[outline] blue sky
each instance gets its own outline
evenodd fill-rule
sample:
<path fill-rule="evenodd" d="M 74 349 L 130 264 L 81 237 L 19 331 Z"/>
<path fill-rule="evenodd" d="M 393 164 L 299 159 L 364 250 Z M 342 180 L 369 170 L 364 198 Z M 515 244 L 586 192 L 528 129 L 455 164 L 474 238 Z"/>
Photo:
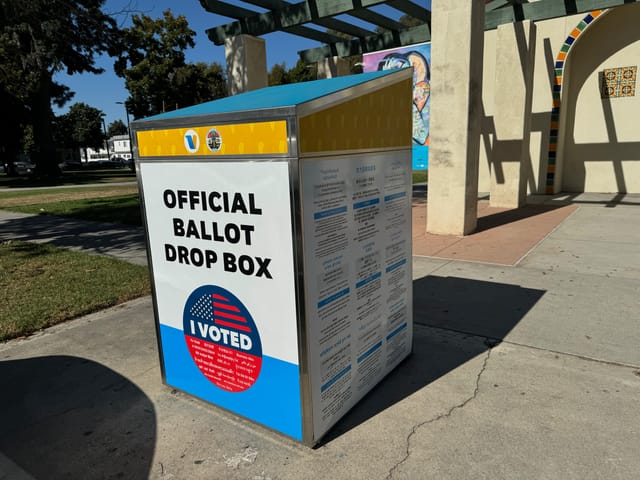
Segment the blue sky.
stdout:
<path fill-rule="evenodd" d="M 196 32 L 195 47 L 185 52 L 187 61 L 217 62 L 224 66 L 224 46 L 215 46 L 206 36 L 205 29 L 232 22 L 233 19 L 209 13 L 202 8 L 198 0 L 139 0 L 131 2 L 127 0 L 107 0 L 103 9 L 107 13 L 122 11 L 123 6 L 132 2 L 136 10 L 153 18 L 159 18 L 164 10 L 169 9 L 176 15 L 184 15 L 187 19 L 191 29 Z M 65 113 L 71 104 L 78 102 L 84 102 L 104 112 L 107 125 L 118 119 L 126 121 L 124 106 L 115 102 L 123 102 L 129 95 L 124 86 L 124 81 L 113 73 L 113 59 L 107 56 L 98 58 L 97 65 L 105 69 L 104 73 L 99 75 L 85 74 L 71 76 L 61 73 L 56 76 L 57 81 L 70 87 L 75 93 L 74 98 L 62 109 L 53 108 L 56 114 Z M 285 62 L 288 68 L 294 66 L 298 58 L 297 51 L 320 46 L 318 42 L 284 33 L 275 32 L 261 37 L 266 40 L 268 69 L 275 63 Z M 401 14 L 390 7 L 380 6 L 375 8 L 378 12 L 396 18 Z M 340 18 L 351 23 L 358 23 L 366 27 L 374 28 L 347 15 Z M 225 1 L 254 10 L 260 9 L 237 0 Z M 120 15 L 115 17 L 123 27 L 128 25 L 128 16 Z M 425 5 L 430 8 L 431 0 L 414 0 L 415 3 Z"/>

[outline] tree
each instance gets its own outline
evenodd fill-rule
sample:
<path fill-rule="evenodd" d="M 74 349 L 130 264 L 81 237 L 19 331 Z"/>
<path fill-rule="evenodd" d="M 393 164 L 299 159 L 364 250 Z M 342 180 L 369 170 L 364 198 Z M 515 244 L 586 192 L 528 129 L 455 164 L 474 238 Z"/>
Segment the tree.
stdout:
<path fill-rule="evenodd" d="M 105 0 L 0 0 L 0 61 L 2 65 L 2 87 L 10 94 L 19 99 L 28 110 L 33 131 L 34 147 L 32 154 L 36 164 L 36 171 L 43 175 L 59 174 L 53 142 L 52 123 L 54 119 L 51 107 L 52 99 L 61 105 L 70 99 L 72 94 L 67 87 L 55 83 L 52 76 L 57 72 L 65 70 L 70 75 L 84 72 L 101 73 L 102 69 L 95 67 L 95 55 L 106 52 L 112 55 L 118 51 L 118 29 L 114 20 L 100 10 Z"/>
<path fill-rule="evenodd" d="M 275 63 L 271 69 L 268 73 L 268 85 L 271 86 L 278 85 L 282 85 L 291 83 L 287 72 L 285 63 Z"/>
<path fill-rule="evenodd" d="M 295 66 L 287 70 L 284 62 L 279 64 L 274 64 L 268 74 L 268 84 L 271 86 L 303 82 L 317 79 L 317 64 L 307 65 L 301 60 L 298 60 Z"/>
<path fill-rule="evenodd" d="M 74 149 L 84 149 L 86 159 L 86 149 L 91 148 L 98 149 L 104 145 L 105 137 L 102 129 L 104 113 L 101 111 L 84 103 L 75 103 L 70 108 L 68 113 L 57 118 L 57 139 L 61 145 Z"/>
<path fill-rule="evenodd" d="M 304 63 L 300 58 L 294 67 L 290 69 L 287 73 L 290 83 L 304 82 L 317 79 L 317 64 L 308 65 Z"/>
<path fill-rule="evenodd" d="M 122 120 L 116 120 L 109 124 L 107 128 L 107 137 L 110 138 L 114 136 L 121 135 L 126 135 L 128 132 L 127 127 Z"/>
<path fill-rule="evenodd" d="M 202 62 L 189 63 L 175 70 L 173 78 L 173 84 L 176 89 L 174 93 L 176 105 L 176 109 L 200 103 L 227 96 L 226 80 L 223 68 L 220 64 L 214 62 L 210 64 Z"/>
<path fill-rule="evenodd" d="M 130 95 L 126 103 L 129 111 L 136 119 L 226 96 L 226 84 L 222 68 L 219 64 L 186 63 L 184 52 L 187 48 L 193 47 L 195 32 L 189 28 L 186 18 L 182 15 L 176 17 L 168 10 L 163 13 L 163 18 L 153 19 L 145 15 L 133 15 L 132 26 L 123 30 L 123 51 L 116 62 L 115 67 L 116 74 L 125 79 L 125 83 Z"/>
<path fill-rule="evenodd" d="M 0 105 L 2 105 L 2 113 L 0 116 L 0 131 L 3 133 L 0 136 L 0 159 L 2 164 L 6 164 L 8 172 L 13 172 L 12 164 L 21 148 L 23 133 L 28 120 L 29 113 L 25 105 L 20 99 L 9 93 L 5 90 L 4 86 L 0 86 Z"/>

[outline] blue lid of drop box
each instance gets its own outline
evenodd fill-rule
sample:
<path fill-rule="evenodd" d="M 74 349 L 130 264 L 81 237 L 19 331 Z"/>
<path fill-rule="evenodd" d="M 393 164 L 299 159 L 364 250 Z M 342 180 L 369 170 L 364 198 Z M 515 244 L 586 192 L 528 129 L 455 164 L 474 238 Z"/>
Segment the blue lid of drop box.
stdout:
<path fill-rule="evenodd" d="M 268 87 L 231 96 L 145 118 L 144 120 L 160 120 L 202 115 L 249 111 L 293 106 L 305 103 L 348 88 L 398 72 L 398 70 L 386 70 L 312 81 Z"/>

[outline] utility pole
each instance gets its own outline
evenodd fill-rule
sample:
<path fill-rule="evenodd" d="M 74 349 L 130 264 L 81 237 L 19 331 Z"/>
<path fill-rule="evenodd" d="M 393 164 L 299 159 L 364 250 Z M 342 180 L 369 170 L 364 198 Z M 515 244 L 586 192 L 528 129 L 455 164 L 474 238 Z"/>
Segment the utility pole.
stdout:
<path fill-rule="evenodd" d="M 129 139 L 130 161 L 130 166 L 131 170 L 135 170 L 135 168 L 133 156 L 132 143 L 130 125 L 129 115 L 128 108 L 126 104 L 126 102 L 121 102 L 119 101 L 114 103 L 119 104 L 120 104 L 124 106 L 126 114 L 127 126 L 127 132 Z"/>
<path fill-rule="evenodd" d="M 103 115 L 102 120 L 103 128 L 105 141 L 105 145 L 107 153 L 107 162 L 110 158 L 109 146 L 108 142 L 106 125 L 105 120 Z"/>

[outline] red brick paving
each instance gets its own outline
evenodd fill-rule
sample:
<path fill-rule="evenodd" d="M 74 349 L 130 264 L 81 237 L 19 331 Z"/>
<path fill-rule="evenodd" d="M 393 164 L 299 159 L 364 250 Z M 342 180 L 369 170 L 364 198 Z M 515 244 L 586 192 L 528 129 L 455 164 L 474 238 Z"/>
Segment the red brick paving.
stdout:
<path fill-rule="evenodd" d="M 413 255 L 510 265 L 514 265 L 542 240 L 578 207 L 573 205 L 561 206 L 537 205 L 527 205 L 518 209 L 509 209 L 490 207 L 488 200 L 479 200 L 478 205 L 478 228 L 476 232 L 467 236 L 438 235 L 426 233 L 426 222 L 427 214 L 426 201 L 422 198 L 414 198 L 413 207 Z"/>

